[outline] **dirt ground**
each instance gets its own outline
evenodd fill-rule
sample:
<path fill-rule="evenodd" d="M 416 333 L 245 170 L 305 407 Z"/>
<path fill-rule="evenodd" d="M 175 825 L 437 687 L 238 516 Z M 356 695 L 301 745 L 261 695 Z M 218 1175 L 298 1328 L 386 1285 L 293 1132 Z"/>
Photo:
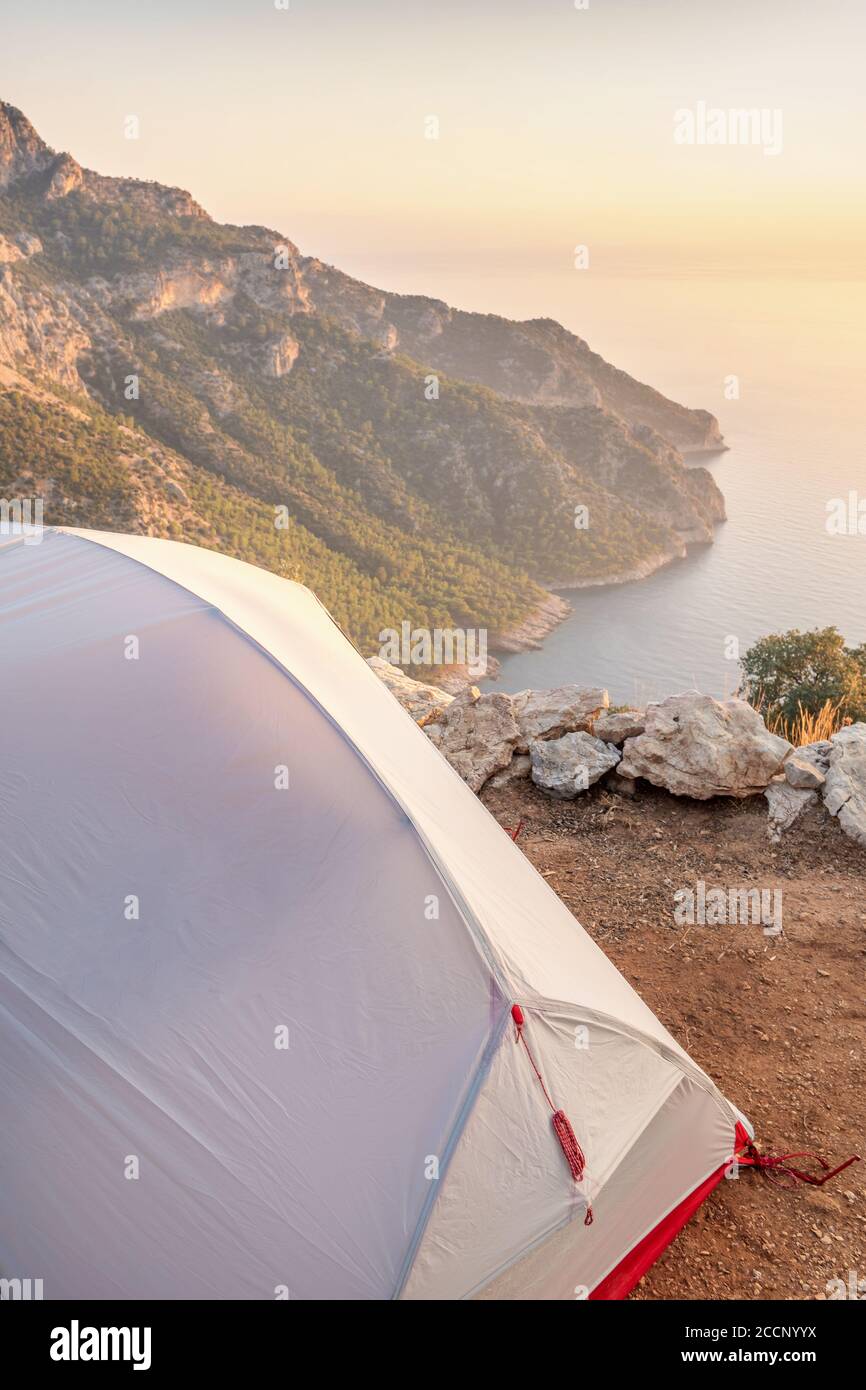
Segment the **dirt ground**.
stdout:
<path fill-rule="evenodd" d="M 631 1296 L 640 1299 L 828 1299 L 827 1281 L 856 1277 L 866 1298 L 866 1109 L 863 1062 L 866 1055 L 866 852 L 847 839 L 822 808 L 808 813 L 775 847 L 766 838 L 766 800 L 690 802 L 642 784 L 632 799 L 596 787 L 572 803 L 551 801 L 525 780 L 482 797 L 501 824 L 512 827 L 524 818 L 518 845 L 676 1038 L 753 1122 L 759 1149 L 770 1154 L 812 1149 L 835 1164 L 855 1152 L 864 1157 L 821 1190 L 798 1183 L 794 1190 L 780 1189 L 760 1173 L 744 1170 L 737 1181 L 723 1181 Z M 674 894 L 701 881 L 711 886 L 781 889 L 783 935 L 769 938 L 760 925 L 675 925 Z"/>

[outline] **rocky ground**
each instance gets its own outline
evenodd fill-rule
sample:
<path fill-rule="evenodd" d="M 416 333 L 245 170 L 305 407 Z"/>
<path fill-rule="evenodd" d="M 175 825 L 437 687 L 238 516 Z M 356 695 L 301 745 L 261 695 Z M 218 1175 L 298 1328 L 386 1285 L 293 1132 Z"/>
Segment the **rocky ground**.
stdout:
<path fill-rule="evenodd" d="M 866 850 L 853 842 L 820 804 L 809 807 L 775 847 L 768 842 L 766 798 L 694 801 L 639 782 L 632 798 L 596 786 L 574 800 L 554 801 L 525 778 L 481 796 L 503 826 L 525 821 L 517 843 L 663 1022 L 754 1124 L 759 1147 L 768 1154 L 813 1149 L 835 1162 L 861 1150 L 866 1158 L 863 1064 L 866 1053 L 866 1012 L 863 987 L 866 950 Z M 724 1181 L 632 1295 L 641 1299 L 821 1299 L 832 1279 L 866 1278 L 866 1160 L 819 1190 L 798 1183 L 793 1191 L 777 1187 L 761 1174 L 743 1171 L 737 1181 Z M 769 939 L 760 926 L 676 926 L 673 894 L 701 880 L 710 885 L 782 889 L 783 934 Z"/>

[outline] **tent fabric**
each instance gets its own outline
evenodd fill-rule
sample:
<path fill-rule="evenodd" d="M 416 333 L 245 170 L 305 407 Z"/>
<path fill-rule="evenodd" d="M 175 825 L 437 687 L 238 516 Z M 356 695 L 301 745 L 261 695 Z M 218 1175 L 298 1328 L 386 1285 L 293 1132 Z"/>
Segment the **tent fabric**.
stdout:
<path fill-rule="evenodd" d="M 43 1278 L 47 1298 L 354 1298 L 573 1297 L 576 1285 L 595 1287 L 732 1153 L 739 1113 L 673 1039 L 363 661 L 309 590 L 231 558 L 174 541 L 54 528 L 35 545 L 17 536 L 0 541 L 2 772 L 0 779 L 0 1113 L 0 1275 Z M 574 1185 L 550 1125 L 550 1112 L 509 1018 L 515 1000 L 526 1012 L 526 1034 L 556 1103 L 565 1109 L 588 1159 L 585 1179 Z"/>
<path fill-rule="evenodd" d="M 665 1216 L 623 1259 L 587 1297 L 596 1301 L 624 1299 L 672 1241 L 702 1203 L 726 1176 L 737 1170 L 727 1163 L 721 1166 Z M 736 1130 L 736 1154 L 740 1153 L 752 1137 L 743 1124 L 739 1123 Z"/>

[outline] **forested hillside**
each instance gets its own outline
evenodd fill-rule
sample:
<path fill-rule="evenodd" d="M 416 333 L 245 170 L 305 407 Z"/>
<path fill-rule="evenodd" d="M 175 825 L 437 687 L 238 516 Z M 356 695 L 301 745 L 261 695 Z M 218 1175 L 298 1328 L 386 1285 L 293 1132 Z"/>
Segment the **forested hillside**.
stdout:
<path fill-rule="evenodd" d="M 691 541 L 708 541 L 723 512 L 722 498 L 706 470 L 685 468 L 679 449 L 720 447 L 717 426 L 705 412 L 688 411 L 618 372 L 558 325 L 461 314 L 435 301 L 386 295 L 302 255 L 277 231 L 216 225 L 183 190 L 96 175 L 45 146 L 21 112 L 0 104 L 0 488 L 5 496 L 43 495 L 46 521 L 169 535 L 225 550 L 309 584 L 363 650 L 375 649 L 380 629 L 398 624 L 480 626 L 504 634 L 539 604 L 543 586 L 612 578 L 663 563 Z"/>

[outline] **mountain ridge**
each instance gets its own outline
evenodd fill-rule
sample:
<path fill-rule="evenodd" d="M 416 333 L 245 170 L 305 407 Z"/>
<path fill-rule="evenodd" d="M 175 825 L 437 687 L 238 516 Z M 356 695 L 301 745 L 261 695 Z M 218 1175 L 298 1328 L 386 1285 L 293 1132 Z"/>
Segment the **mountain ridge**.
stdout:
<path fill-rule="evenodd" d="M 47 146 L 20 110 L 0 106 L 0 491 L 45 484 L 46 521 L 167 533 L 214 546 L 309 582 L 362 649 L 375 650 L 378 631 L 407 619 L 419 626 L 486 626 L 506 650 L 520 630 L 531 644 L 559 615 L 544 589 L 616 581 L 646 573 L 711 537 L 724 512 L 722 497 L 706 469 L 685 467 L 682 453 L 724 448 L 714 416 L 678 405 L 604 361 L 582 340 L 548 318 L 520 322 L 453 309 L 440 300 L 379 291 L 308 255 L 270 228 L 218 225 L 184 189 L 96 174 Z M 580 507 L 589 513 L 585 530 L 574 524 Z"/>

